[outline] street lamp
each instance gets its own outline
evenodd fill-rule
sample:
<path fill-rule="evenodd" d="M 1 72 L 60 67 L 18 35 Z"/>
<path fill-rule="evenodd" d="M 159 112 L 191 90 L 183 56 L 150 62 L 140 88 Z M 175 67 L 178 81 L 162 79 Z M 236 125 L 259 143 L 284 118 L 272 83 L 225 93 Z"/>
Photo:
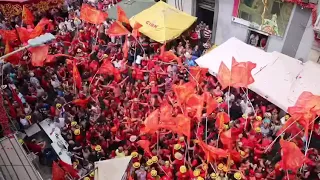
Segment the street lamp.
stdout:
<path fill-rule="evenodd" d="M 35 38 L 28 40 L 28 45 L 27 45 L 16 50 L 6 54 L 4 56 L 0 57 L 0 60 L 4 59 L 16 53 L 24 50 L 31 47 L 35 47 L 43 45 L 43 44 L 55 39 L 55 36 L 50 33 L 46 33 L 44 34 L 39 36 Z"/>

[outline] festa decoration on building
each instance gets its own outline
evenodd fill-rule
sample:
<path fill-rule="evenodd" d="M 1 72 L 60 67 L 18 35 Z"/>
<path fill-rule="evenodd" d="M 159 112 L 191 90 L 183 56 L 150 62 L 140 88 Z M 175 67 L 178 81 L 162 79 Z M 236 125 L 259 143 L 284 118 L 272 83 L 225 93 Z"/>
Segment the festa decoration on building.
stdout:
<path fill-rule="evenodd" d="M 11 18 L 15 16 L 21 15 L 23 8 L 24 5 L 26 7 L 32 11 L 43 12 L 55 7 L 56 7 L 64 2 L 63 0 L 45 0 L 47 1 L 39 0 L 33 0 L 25 1 L 20 0 L 16 1 L 4 1 L 0 2 L 0 10 L 3 15 L 7 18 Z"/>

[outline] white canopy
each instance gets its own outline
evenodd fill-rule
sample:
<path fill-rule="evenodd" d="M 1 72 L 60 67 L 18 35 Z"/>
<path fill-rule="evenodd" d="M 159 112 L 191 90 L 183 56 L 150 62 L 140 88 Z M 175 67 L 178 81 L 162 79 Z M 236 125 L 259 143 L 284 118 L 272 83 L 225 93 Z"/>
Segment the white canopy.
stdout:
<path fill-rule="evenodd" d="M 230 38 L 230 39 L 207 54 L 201 57 L 196 60 L 199 66 L 209 68 L 212 73 L 217 73 L 222 60 L 231 69 L 232 55 L 239 62 L 250 61 L 257 64 L 257 66 L 252 72 L 255 82 L 249 86 L 250 89 L 285 111 L 286 111 L 288 107 L 293 106 L 300 94 L 304 91 L 308 91 L 316 95 L 320 95 L 320 78 L 316 78 L 319 73 L 320 75 L 320 67 L 318 64 L 309 61 L 303 64 L 298 60 L 277 52 L 268 53 L 247 44 L 235 38 Z"/>
<path fill-rule="evenodd" d="M 127 169 L 132 157 L 130 156 L 126 156 L 126 157 L 107 160 L 95 162 L 95 167 L 97 167 L 97 171 L 96 169 L 95 174 L 94 180 L 119 180 L 126 179 L 126 173 Z"/>

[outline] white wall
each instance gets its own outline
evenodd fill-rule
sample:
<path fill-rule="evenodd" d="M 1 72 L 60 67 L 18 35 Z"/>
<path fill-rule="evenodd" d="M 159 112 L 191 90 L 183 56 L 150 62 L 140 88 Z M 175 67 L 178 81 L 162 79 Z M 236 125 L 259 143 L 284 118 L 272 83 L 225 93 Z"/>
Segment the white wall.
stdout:
<path fill-rule="evenodd" d="M 232 16 L 233 6 L 234 0 L 219 0 L 219 10 L 217 26 L 215 41 L 215 44 L 219 45 L 220 44 L 221 44 L 227 40 L 232 37 L 235 37 L 243 41 L 245 41 L 247 36 L 247 27 L 240 25 L 241 24 L 232 23 Z"/>
<path fill-rule="evenodd" d="M 308 21 L 306 29 L 303 35 L 300 43 L 299 46 L 298 50 L 297 50 L 295 58 L 297 59 L 301 58 L 305 61 L 309 60 L 308 59 L 308 56 L 313 45 L 314 39 L 314 32 L 312 26 L 312 16 L 310 16 L 309 21 Z"/>
<path fill-rule="evenodd" d="M 187 13 L 191 15 L 194 15 L 192 14 L 193 12 L 192 13 L 193 5 L 192 7 L 193 3 L 192 3 L 194 0 L 167 0 L 167 3 L 176 8 L 183 11 L 183 12 Z M 178 4 L 179 1 L 179 6 Z M 182 1 L 182 3 L 180 2 Z M 181 5 L 182 4 L 182 8 Z"/>
<path fill-rule="evenodd" d="M 217 45 L 221 44 L 227 40 L 232 37 L 235 37 L 243 41 L 246 41 L 248 31 L 248 27 L 235 23 L 232 22 L 232 16 L 233 6 L 234 0 L 219 0 L 219 9 L 218 22 L 216 34 L 215 43 Z M 276 51 L 281 52 L 288 29 L 288 27 L 286 30 L 285 37 L 281 38 L 282 37 L 270 36 L 268 43 L 267 50 L 269 52 L 271 52 Z M 292 15 L 291 13 L 290 21 L 291 21 Z M 295 10 L 293 9 L 292 13 Z"/>

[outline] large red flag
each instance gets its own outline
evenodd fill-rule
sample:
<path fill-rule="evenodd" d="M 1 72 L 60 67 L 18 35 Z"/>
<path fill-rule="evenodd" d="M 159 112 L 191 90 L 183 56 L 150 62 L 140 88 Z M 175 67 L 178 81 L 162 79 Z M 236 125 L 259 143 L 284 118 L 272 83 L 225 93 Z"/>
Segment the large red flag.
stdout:
<path fill-rule="evenodd" d="M 152 156 L 152 154 L 150 150 L 150 141 L 146 140 L 140 140 L 136 142 L 138 143 L 137 144 L 142 148 L 143 148 L 144 151 L 147 152 L 149 156 Z"/>
<path fill-rule="evenodd" d="M 290 114 L 294 114 L 297 111 L 304 111 L 306 112 L 311 111 L 311 113 L 316 113 L 314 114 L 320 115 L 320 96 L 318 96 L 314 95 L 310 92 L 305 91 L 301 93 L 298 99 L 293 107 L 289 107 L 288 110 L 288 111 Z"/>
<path fill-rule="evenodd" d="M 144 124 L 145 127 L 140 131 L 143 133 L 149 133 L 151 134 L 157 131 L 159 127 L 159 109 L 154 110 L 151 114 L 148 115 L 148 116 L 145 120 L 143 124 Z"/>
<path fill-rule="evenodd" d="M 31 11 L 24 5 L 23 4 L 22 16 L 22 20 L 25 24 L 29 25 L 33 25 L 34 19 L 34 17 Z"/>
<path fill-rule="evenodd" d="M 110 36 L 117 36 L 128 35 L 129 33 L 129 31 L 118 21 L 114 21 L 116 22 L 113 22 L 107 31 L 107 34 Z"/>
<path fill-rule="evenodd" d="M 29 48 L 29 51 L 32 53 L 31 60 L 32 65 L 36 67 L 41 66 L 41 67 L 44 66 L 44 63 L 47 57 L 49 49 L 49 46 L 45 45 L 41 45 L 43 46 L 33 47 Z"/>
<path fill-rule="evenodd" d="M 202 116 L 202 112 L 203 108 L 204 100 L 202 96 L 196 94 L 192 94 L 188 96 L 186 100 L 186 107 L 187 111 L 191 111 L 191 112 L 195 111 L 195 116 L 193 117 L 195 117 L 200 121 Z"/>
<path fill-rule="evenodd" d="M 206 156 L 206 160 L 209 162 L 210 162 L 215 159 L 223 158 L 228 157 L 229 153 L 225 150 L 218 148 L 216 148 L 212 146 L 206 144 L 201 140 L 199 140 L 198 144 L 202 149 L 204 152 Z"/>
<path fill-rule="evenodd" d="M 88 103 L 89 103 L 90 99 L 91 98 L 88 98 L 84 99 L 76 99 L 72 101 L 72 103 L 83 108 L 86 108 Z"/>
<path fill-rule="evenodd" d="M 87 4 L 84 4 L 81 6 L 80 19 L 86 22 L 88 22 L 94 24 L 100 24 L 104 22 L 108 16 L 109 15 L 105 12 L 100 11 L 91 6 Z"/>
<path fill-rule="evenodd" d="M 31 38 L 29 39 L 32 39 L 39 36 L 44 33 L 45 26 L 49 24 L 50 22 L 50 20 L 46 18 L 42 18 L 38 24 L 36 26 L 31 33 L 29 37 Z"/>
<path fill-rule="evenodd" d="M 54 161 L 53 160 L 52 169 L 52 180 L 65 180 L 65 173 L 63 169 L 59 167 L 59 165 Z"/>
<path fill-rule="evenodd" d="M 231 76 L 232 86 L 237 88 L 240 87 L 247 87 L 254 82 L 254 78 L 252 76 L 251 72 L 256 66 L 256 64 L 249 61 L 250 62 L 237 62 L 233 56 L 232 61 Z"/>
<path fill-rule="evenodd" d="M 117 9 L 118 21 L 121 22 L 128 24 L 130 24 L 129 20 L 126 15 L 126 14 L 123 9 L 119 6 L 117 6 Z"/>
<path fill-rule="evenodd" d="M 129 50 L 129 44 L 128 46 L 129 41 L 128 43 L 128 38 L 126 35 L 126 38 L 122 48 L 123 56 L 124 54 L 124 59 L 127 59 Z"/>
<path fill-rule="evenodd" d="M 18 38 L 16 31 L 17 30 L 4 30 L 0 29 L 0 34 L 2 38 L 2 39 L 4 42 L 9 41 L 9 42 L 17 40 Z"/>
<path fill-rule="evenodd" d="M 173 85 L 172 88 L 177 98 L 177 100 L 180 106 L 185 102 L 188 96 L 194 93 L 195 93 L 196 89 L 195 88 L 195 84 L 191 82 L 187 82 L 189 83 L 186 83 L 182 85 Z"/>
<path fill-rule="evenodd" d="M 231 85 L 231 72 L 228 68 L 224 63 L 225 62 L 221 62 L 217 76 L 217 78 L 221 86 L 221 89 L 225 89 L 227 87 Z"/>
<path fill-rule="evenodd" d="M 6 58 L 5 57 L 5 61 L 10 63 L 14 65 L 20 64 L 19 63 L 22 57 L 22 52 L 17 52 L 19 53 L 16 53 Z M 4 55 L 5 54 L 7 54 L 13 51 L 13 48 L 11 47 L 9 42 L 7 40 L 5 47 Z"/>
<path fill-rule="evenodd" d="M 225 123 L 229 123 L 230 122 L 230 118 L 228 114 L 224 112 L 219 112 L 218 114 L 217 112 L 215 125 L 216 127 L 219 131 L 220 132 L 224 130 L 225 124 Z"/>
<path fill-rule="evenodd" d="M 282 139 L 280 141 L 280 145 L 282 150 L 282 154 L 281 152 L 282 157 L 281 161 L 282 169 L 286 170 L 290 170 L 294 172 L 298 172 L 296 171 L 305 163 L 311 161 L 306 157 L 304 155 L 296 144 L 292 142 L 286 141 Z"/>
<path fill-rule="evenodd" d="M 26 28 L 22 27 L 18 27 L 16 28 L 20 41 L 23 43 L 27 43 L 27 42 L 30 38 L 30 33 Z"/>
<path fill-rule="evenodd" d="M 114 75 L 113 74 L 115 68 L 111 62 L 105 59 L 100 67 L 98 71 L 98 75 L 99 74 Z"/>
<path fill-rule="evenodd" d="M 73 80 L 75 84 L 78 89 L 82 89 L 82 80 L 76 64 L 76 60 L 74 60 L 73 63 Z"/>
<path fill-rule="evenodd" d="M 65 170 L 65 172 L 69 173 L 72 177 L 77 179 L 80 178 L 78 174 L 78 171 L 71 166 L 73 165 L 70 165 L 61 160 L 59 160 L 59 163 L 61 167 Z"/>

